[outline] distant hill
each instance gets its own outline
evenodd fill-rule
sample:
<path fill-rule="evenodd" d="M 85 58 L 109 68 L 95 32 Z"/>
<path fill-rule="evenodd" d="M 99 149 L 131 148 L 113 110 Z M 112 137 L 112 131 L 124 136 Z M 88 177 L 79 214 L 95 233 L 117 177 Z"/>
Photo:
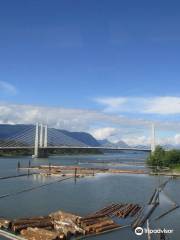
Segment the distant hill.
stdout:
<path fill-rule="evenodd" d="M 60 131 L 66 135 L 70 137 L 75 138 L 75 139 L 84 143 L 90 146 L 95 147 L 100 146 L 100 144 L 93 136 L 88 133 L 84 132 L 72 132 L 65 130 L 58 130 Z"/>
<path fill-rule="evenodd" d="M 15 125 L 5 124 L 0 124 L 0 139 L 4 139 L 8 138 L 12 136 L 14 136 L 19 133 L 23 132 L 29 129 L 32 125 L 27 125 L 19 124 Z"/>
<path fill-rule="evenodd" d="M 89 133 L 83 132 L 72 132 L 64 130 L 56 129 L 56 138 L 58 138 L 58 143 L 61 144 L 61 138 L 62 140 L 62 144 L 74 145 L 78 145 L 77 146 L 82 143 L 85 146 L 94 146 L 92 147 L 100 146 L 99 142 L 91 135 Z M 6 139 L 22 133 L 26 131 L 32 127 L 32 125 L 27 125 L 19 124 L 15 125 L 5 124 L 0 124 L 0 140 Z"/>

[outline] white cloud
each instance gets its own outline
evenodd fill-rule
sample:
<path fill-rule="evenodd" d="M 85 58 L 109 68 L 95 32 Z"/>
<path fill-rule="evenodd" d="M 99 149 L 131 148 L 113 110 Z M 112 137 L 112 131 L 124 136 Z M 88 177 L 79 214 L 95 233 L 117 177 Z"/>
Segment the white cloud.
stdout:
<path fill-rule="evenodd" d="M 109 138 L 116 134 L 117 134 L 118 130 L 115 128 L 109 127 L 106 127 L 102 128 L 94 129 L 91 133 L 96 139 L 101 140 Z"/>
<path fill-rule="evenodd" d="M 150 101 L 148 103 L 147 101 L 146 109 L 144 109 L 144 112 L 147 113 L 164 114 L 180 114 L 180 97 L 157 97 L 153 99 L 148 100 Z"/>
<path fill-rule="evenodd" d="M 142 145 L 150 145 L 151 143 L 151 136 L 146 136 L 141 135 L 137 136 L 128 136 L 122 137 L 122 140 L 127 143 L 127 144 L 131 146 Z M 156 136 L 156 145 L 180 145 L 180 134 L 175 134 L 175 135 L 163 137 Z"/>
<path fill-rule="evenodd" d="M 5 93 L 15 95 L 17 92 L 17 90 L 15 86 L 9 83 L 4 81 L 0 81 L 0 93 Z"/>
<path fill-rule="evenodd" d="M 95 99 L 96 102 L 104 106 L 104 112 L 113 112 L 115 113 L 122 112 L 146 114 L 157 114 L 161 115 L 180 114 L 180 97 L 167 96 L 163 97 L 159 96 L 161 97 L 146 97 L 148 98 L 142 97 L 125 97 L 109 98 L 111 97 L 103 98 L 99 98 Z"/>
<path fill-rule="evenodd" d="M 30 123 L 34 123 L 38 121 L 46 122 L 48 120 L 49 125 L 54 127 L 70 129 L 76 129 L 81 130 L 86 129 L 98 122 L 99 124 L 110 123 L 107 125 L 115 125 L 120 126 L 125 124 L 132 127 L 139 125 L 149 127 L 150 123 L 147 121 L 135 119 L 129 119 L 122 116 L 119 116 L 106 114 L 100 111 L 87 110 L 81 109 L 70 109 L 59 107 L 46 107 L 31 105 L 25 105 L 15 104 L 1 103 L 0 101 L 0 121 L 2 122 L 25 123 L 29 124 Z"/>
<path fill-rule="evenodd" d="M 146 136 L 126 136 L 128 137 L 123 137 L 122 140 L 127 143 L 127 144 L 131 146 L 142 145 L 149 145 L 151 142 L 151 138 Z"/>
<path fill-rule="evenodd" d="M 180 134 L 176 134 L 174 138 L 175 142 L 174 140 L 175 144 L 179 145 L 180 143 Z"/>
<path fill-rule="evenodd" d="M 151 129 L 151 121 L 140 119 L 135 119 L 122 116 L 115 115 L 104 113 L 100 111 L 96 111 L 80 109 L 70 109 L 59 107 L 46 107 L 30 105 L 9 104 L 0 102 L 0 123 L 19 124 L 34 124 L 37 122 L 48 122 L 48 126 L 62 129 L 66 129 L 72 131 L 83 131 L 91 133 L 99 139 L 107 138 L 112 141 L 116 142 L 120 140 L 125 140 L 128 144 L 133 145 L 146 144 L 150 143 Z M 153 121 L 155 122 L 157 138 L 160 132 L 166 133 L 170 130 L 170 136 L 172 137 L 167 136 L 158 140 L 158 142 L 167 143 L 178 144 L 180 141 L 180 121 L 172 122 L 174 121 Z"/>
<path fill-rule="evenodd" d="M 117 111 L 126 103 L 128 99 L 121 97 L 116 97 L 118 98 L 112 97 L 109 97 L 105 98 L 96 98 L 95 101 L 105 106 L 106 107 L 105 110 L 107 112 Z"/>

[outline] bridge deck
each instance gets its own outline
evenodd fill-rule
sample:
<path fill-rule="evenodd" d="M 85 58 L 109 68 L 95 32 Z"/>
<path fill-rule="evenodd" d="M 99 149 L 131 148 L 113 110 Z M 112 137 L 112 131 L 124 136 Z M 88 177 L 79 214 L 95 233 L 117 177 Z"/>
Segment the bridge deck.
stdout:
<path fill-rule="evenodd" d="M 132 151 L 149 151 L 147 152 L 151 151 L 151 150 L 147 148 L 148 149 L 132 148 L 120 148 L 106 147 L 96 146 L 98 147 L 85 146 L 81 147 L 83 146 L 49 146 L 47 147 L 39 147 L 39 149 L 95 149 L 102 150 L 100 149 L 105 150 L 112 150 L 116 151 L 115 150 L 119 151 L 123 150 Z M 6 150 L 10 149 L 8 150 L 23 149 L 34 149 L 34 146 L 22 146 L 20 147 L 0 147 L 0 151 L 2 148 L 2 150 Z"/>

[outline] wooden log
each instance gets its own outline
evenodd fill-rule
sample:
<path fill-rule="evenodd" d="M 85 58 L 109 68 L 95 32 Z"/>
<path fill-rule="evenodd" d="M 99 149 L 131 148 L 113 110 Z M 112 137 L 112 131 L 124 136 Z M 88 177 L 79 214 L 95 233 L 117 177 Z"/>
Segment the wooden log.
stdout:
<path fill-rule="evenodd" d="M 56 240 L 60 239 L 65 240 L 66 238 L 64 234 L 62 233 L 55 232 L 42 229 L 38 228 L 28 228 L 26 229 L 25 229 L 21 231 L 21 235 L 27 239 L 28 240 Z"/>
<path fill-rule="evenodd" d="M 51 221 L 51 219 L 48 215 L 47 217 L 38 217 L 26 218 L 16 219 L 11 222 L 11 225 L 18 225 L 27 224 L 43 221 Z"/>
<path fill-rule="evenodd" d="M 99 228 L 96 229 L 96 233 L 103 232 L 109 230 L 114 229 L 120 226 L 118 225 L 114 223 L 115 224 L 113 224 Z"/>
<path fill-rule="evenodd" d="M 120 217 L 124 218 L 128 216 L 133 210 L 134 212 L 134 209 L 138 206 L 133 204 L 128 204 L 123 208 L 119 210 L 121 211 L 116 212 L 116 216 L 122 218 Z"/>
<path fill-rule="evenodd" d="M 101 222 L 106 221 L 111 219 L 107 217 L 101 217 L 103 218 L 98 218 L 94 219 L 90 220 L 92 219 L 88 220 L 86 220 L 81 222 L 80 225 L 82 228 L 88 226 Z"/>
<path fill-rule="evenodd" d="M 110 209 L 112 207 L 116 205 L 113 203 L 112 204 L 105 207 L 97 211 L 96 212 L 89 215 L 86 217 L 90 217 L 100 215 L 104 215 L 106 211 Z"/>
<path fill-rule="evenodd" d="M 132 210 L 136 207 L 135 205 L 131 204 L 124 212 L 122 216 L 123 218 L 127 217 Z"/>
<path fill-rule="evenodd" d="M 112 211 L 107 214 L 110 216 L 115 216 L 118 211 L 120 211 L 120 209 L 121 209 L 126 205 L 122 204 L 117 206 L 113 209 L 112 210 Z"/>
<path fill-rule="evenodd" d="M 130 214 L 131 217 L 134 217 L 141 209 L 142 208 L 138 205 L 137 205 Z"/>
<path fill-rule="evenodd" d="M 22 224 L 16 224 L 18 225 L 14 224 L 11 227 L 11 229 L 12 231 L 17 232 L 21 231 L 23 229 L 27 229 L 28 227 L 35 228 L 35 227 L 40 228 L 52 227 L 53 229 L 53 223 L 51 221 L 47 220 L 44 221 L 34 222 Z"/>
<path fill-rule="evenodd" d="M 108 221 L 104 221 L 91 225 L 86 227 L 85 230 L 85 231 L 89 233 L 89 232 L 94 231 L 95 232 L 97 228 L 101 228 L 106 226 L 114 224 L 113 220 L 106 220 Z"/>
<path fill-rule="evenodd" d="M 124 217 L 125 214 L 129 208 L 130 206 L 131 208 L 131 204 L 127 204 L 121 209 L 120 210 L 120 211 L 116 213 L 116 216 L 119 217 Z"/>
<path fill-rule="evenodd" d="M 85 216 L 85 218 L 81 218 L 78 222 L 85 222 L 88 221 L 86 222 L 91 221 L 96 221 L 97 220 L 98 221 L 100 219 L 104 219 L 109 218 L 103 215 L 98 215 L 100 216 L 94 216 L 86 218 Z"/>
<path fill-rule="evenodd" d="M 143 210 L 141 211 L 139 216 L 137 218 L 132 225 L 133 228 L 135 229 L 135 228 L 143 225 L 150 216 L 157 206 L 159 204 L 155 203 L 157 204 L 152 204 L 145 206 Z"/>
<path fill-rule="evenodd" d="M 110 213 L 118 207 L 119 207 L 119 204 L 114 204 L 108 208 L 104 211 L 102 212 L 105 214 L 106 214 Z"/>

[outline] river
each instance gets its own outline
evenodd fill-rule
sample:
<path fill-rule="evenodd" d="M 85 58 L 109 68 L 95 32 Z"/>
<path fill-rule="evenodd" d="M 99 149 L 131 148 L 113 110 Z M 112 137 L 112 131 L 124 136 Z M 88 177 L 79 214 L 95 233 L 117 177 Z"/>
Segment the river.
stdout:
<path fill-rule="evenodd" d="M 46 187 L 38 189 L 18 195 L 0 199 L 0 216 L 7 218 L 16 218 L 30 216 L 45 215 L 60 209 L 80 215 L 85 215 L 99 209 L 112 202 L 128 202 L 144 204 L 148 201 L 159 181 L 158 177 L 144 174 L 99 174 L 94 177 L 79 178 L 75 183 L 74 179 L 70 179 L 63 182 L 55 183 Z M 0 177 L 17 174 L 17 162 L 20 160 L 21 166 L 28 166 L 28 162 L 31 161 L 33 165 L 45 164 L 49 163 L 59 165 L 76 165 L 90 167 L 95 167 L 133 169 L 146 169 L 145 162 L 148 153 L 138 152 L 125 152 L 100 155 L 88 155 L 56 156 L 52 156 L 47 159 L 40 159 L 32 160 L 31 157 L 5 158 L 0 157 Z M 171 208 L 171 203 L 165 194 L 160 194 L 160 204 L 154 212 L 150 220 L 150 227 L 155 230 L 159 227 L 169 229 L 173 229 L 173 233 L 168 235 L 169 239 L 180 240 L 180 209 L 176 210 L 157 221 L 152 219 Z M 32 186 L 37 186 L 43 183 L 54 181 L 54 177 L 45 177 L 32 175 L 19 178 L 0 180 L 0 195 L 16 192 Z M 129 227 L 109 234 L 91 238 L 91 239 L 108 240 L 115 240 L 120 239 L 124 240 L 141 239 L 147 239 L 147 235 L 137 236 Z M 170 181 L 164 190 L 171 196 L 173 200 L 180 204 L 180 179 L 177 178 Z M 160 181 L 162 182 L 167 178 L 161 176 Z M 152 239 L 158 239 L 155 234 Z"/>

